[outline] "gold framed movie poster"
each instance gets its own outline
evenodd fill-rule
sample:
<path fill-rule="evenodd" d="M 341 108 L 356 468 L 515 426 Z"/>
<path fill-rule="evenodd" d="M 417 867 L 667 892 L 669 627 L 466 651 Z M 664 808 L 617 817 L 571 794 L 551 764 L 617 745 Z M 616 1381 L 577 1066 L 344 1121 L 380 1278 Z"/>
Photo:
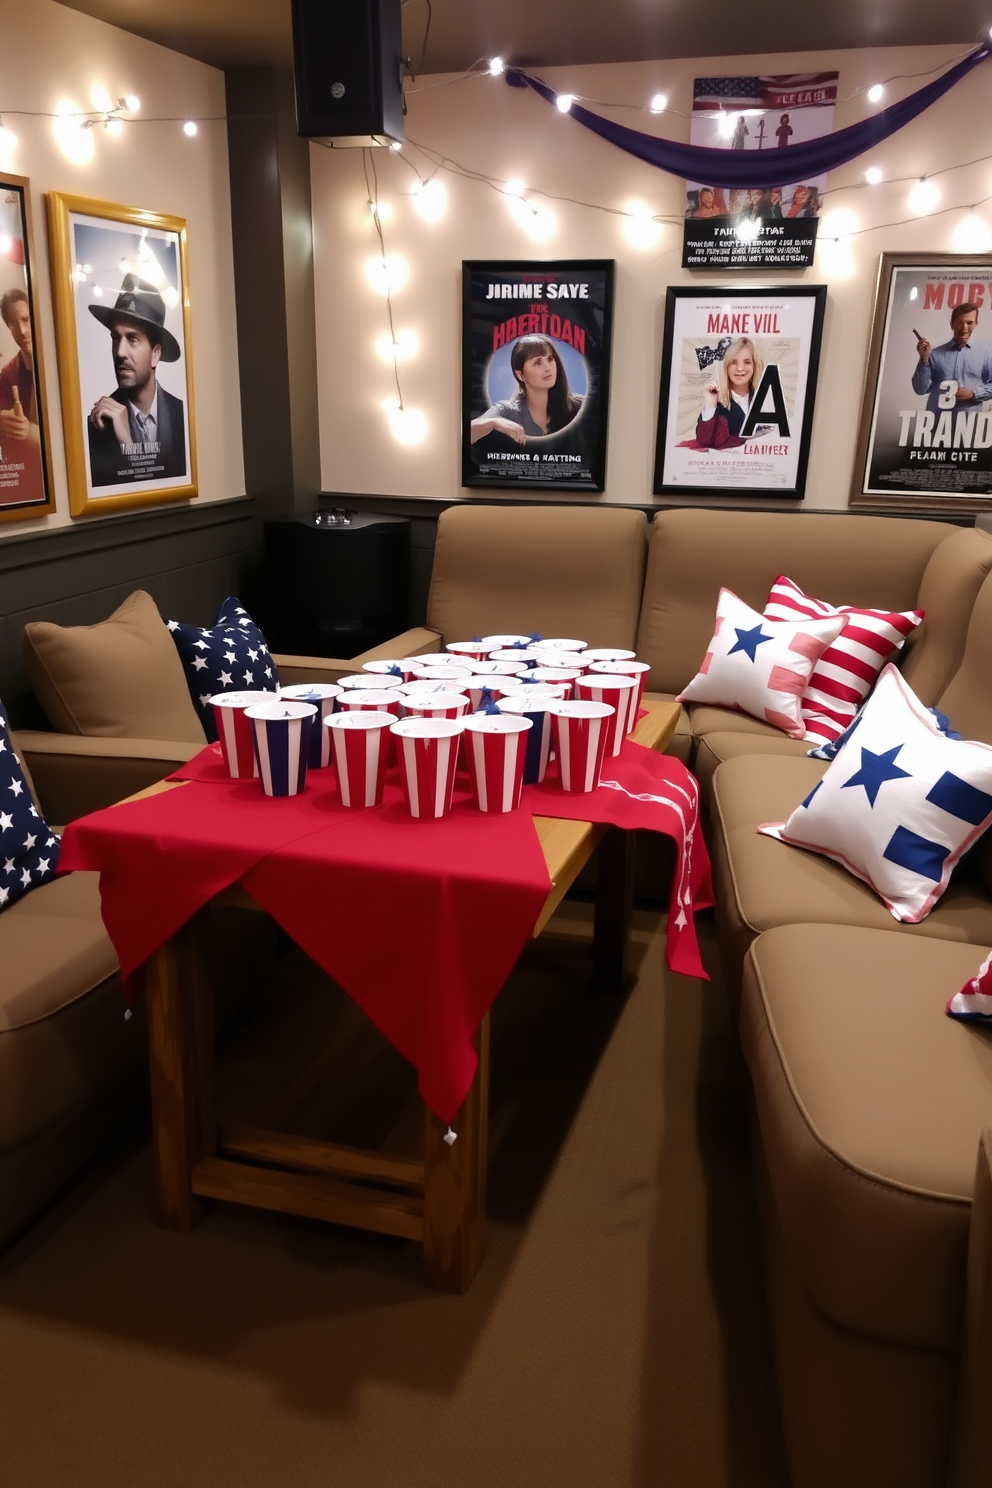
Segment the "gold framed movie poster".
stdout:
<path fill-rule="evenodd" d="M 881 255 L 868 359 L 864 399 L 850 502 L 851 506 L 879 510 L 909 510 L 955 515 L 992 508 L 992 256 L 943 253 L 886 253 Z"/>
<path fill-rule="evenodd" d="M 197 478 L 185 220 L 146 210 L 51 192 L 48 196 L 49 239 L 71 515 L 89 515 L 196 497 Z"/>
<path fill-rule="evenodd" d="M 0 171 L 0 522 L 39 516 L 55 510 L 40 333 L 33 276 L 34 254 L 27 178 Z"/>

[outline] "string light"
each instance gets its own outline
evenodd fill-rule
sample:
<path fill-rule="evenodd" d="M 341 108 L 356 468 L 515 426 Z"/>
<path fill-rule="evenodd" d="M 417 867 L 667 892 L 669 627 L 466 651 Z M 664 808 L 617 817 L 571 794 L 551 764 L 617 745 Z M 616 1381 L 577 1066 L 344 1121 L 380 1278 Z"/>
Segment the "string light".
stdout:
<path fill-rule="evenodd" d="M 923 176 L 914 186 L 909 194 L 908 201 L 909 210 L 915 215 L 920 216 L 927 215 L 933 211 L 940 199 L 940 191 L 935 182 Z"/>
<path fill-rule="evenodd" d="M 655 218 L 651 208 L 640 200 L 634 200 L 627 203 L 625 210 L 627 215 L 624 225 L 624 233 L 629 243 L 635 248 L 648 249 L 656 245 L 661 235 L 661 225 Z"/>
<path fill-rule="evenodd" d="M 650 112 L 654 114 L 662 113 L 666 111 L 668 106 L 668 99 L 666 94 L 662 93 L 656 93 L 651 99 L 649 106 Z"/>
<path fill-rule="evenodd" d="M 870 185 L 878 185 L 883 179 L 883 172 L 879 167 L 873 166 L 867 168 L 864 172 L 864 179 Z"/>
<path fill-rule="evenodd" d="M 0 115 L 0 168 L 9 169 L 13 155 L 16 149 L 18 141 L 17 135 L 4 124 Z"/>
<path fill-rule="evenodd" d="M 490 76 L 499 76 L 504 73 L 505 65 L 502 57 L 498 56 L 491 58 L 488 64 L 488 71 Z"/>
<path fill-rule="evenodd" d="M 417 185 L 414 189 L 414 204 L 421 217 L 426 221 L 432 223 L 439 221 L 444 216 L 447 206 L 447 194 L 442 183 L 434 177 Z"/>
<path fill-rule="evenodd" d="M 183 125 L 183 132 L 186 136 L 191 138 L 196 136 L 198 132 L 198 126 L 196 122 L 192 120 L 187 120 Z"/>
<path fill-rule="evenodd" d="M 576 95 L 569 93 L 557 94 L 556 101 L 556 106 L 559 112 L 566 114 L 571 110 L 572 106 L 576 101 Z"/>
<path fill-rule="evenodd" d="M 401 255 L 374 256 L 366 261 L 366 276 L 371 288 L 381 295 L 386 296 L 401 290 L 407 282 L 409 271 L 408 263 Z"/>
<path fill-rule="evenodd" d="M 885 91 L 883 85 L 877 83 L 868 88 L 866 95 L 868 101 L 874 104 L 880 102 L 884 96 Z"/>
<path fill-rule="evenodd" d="M 53 132 L 58 146 L 67 159 L 73 163 L 84 164 L 91 160 L 94 152 L 94 143 L 91 129 L 83 126 L 86 117 L 71 99 L 61 99 L 57 105 L 53 128 Z"/>
<path fill-rule="evenodd" d="M 398 400 L 388 398 L 383 400 L 382 407 L 386 413 L 392 434 L 403 445 L 413 445 L 421 443 L 427 434 L 427 421 L 423 413 L 417 410 L 401 406 Z"/>
<path fill-rule="evenodd" d="M 760 220 L 744 218 L 735 225 L 735 234 L 739 241 L 749 243 L 756 240 L 761 230 Z"/>
<path fill-rule="evenodd" d="M 957 226 L 953 234 L 953 240 L 956 250 L 963 253 L 985 253 L 992 243 L 992 233 L 984 219 L 972 210 Z"/>
<path fill-rule="evenodd" d="M 380 359 L 388 364 L 409 360 L 419 352 L 419 341 L 415 333 L 408 329 L 396 329 L 395 334 L 386 331 L 376 339 L 375 347 Z"/>

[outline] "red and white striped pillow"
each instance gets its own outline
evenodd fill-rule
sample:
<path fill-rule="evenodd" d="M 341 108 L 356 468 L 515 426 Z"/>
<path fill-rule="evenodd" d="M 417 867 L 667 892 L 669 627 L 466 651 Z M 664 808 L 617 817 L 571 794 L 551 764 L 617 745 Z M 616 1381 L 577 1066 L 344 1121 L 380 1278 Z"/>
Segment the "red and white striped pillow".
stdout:
<path fill-rule="evenodd" d="M 837 607 L 805 595 L 801 588 L 785 575 L 778 576 L 771 590 L 764 611 L 765 618 L 778 622 L 846 616 L 847 623 L 835 641 L 823 651 L 812 672 L 801 700 L 801 715 L 806 727 L 805 739 L 816 746 L 834 741 L 853 721 L 859 708 L 872 690 L 884 665 L 893 658 L 924 617 L 924 611 L 897 612 L 850 606 Z"/>

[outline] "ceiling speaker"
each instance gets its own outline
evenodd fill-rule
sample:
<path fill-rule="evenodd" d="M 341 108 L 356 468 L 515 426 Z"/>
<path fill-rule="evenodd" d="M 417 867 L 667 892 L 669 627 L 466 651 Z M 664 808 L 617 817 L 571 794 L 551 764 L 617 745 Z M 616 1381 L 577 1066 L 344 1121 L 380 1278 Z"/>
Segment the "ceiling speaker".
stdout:
<path fill-rule="evenodd" d="M 384 145 L 405 139 L 401 26 L 401 0 L 292 0 L 297 125 L 299 134 L 332 147 Z"/>

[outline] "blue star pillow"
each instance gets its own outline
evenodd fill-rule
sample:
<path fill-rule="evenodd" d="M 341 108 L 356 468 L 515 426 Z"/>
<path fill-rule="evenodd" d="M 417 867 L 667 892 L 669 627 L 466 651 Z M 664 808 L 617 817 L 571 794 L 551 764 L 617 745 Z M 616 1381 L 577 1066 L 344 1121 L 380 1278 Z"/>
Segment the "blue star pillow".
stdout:
<path fill-rule="evenodd" d="M 59 839 L 51 832 L 34 803 L 31 791 L 10 739 L 6 713 L 0 703 L 0 913 L 33 889 L 55 878 L 59 852 Z"/>
<path fill-rule="evenodd" d="M 820 782 L 784 823 L 764 824 L 759 830 L 785 843 L 820 853 L 847 868 L 875 891 L 897 920 L 915 923 L 923 919 L 942 894 L 958 861 L 992 822 L 992 746 L 951 737 L 942 731 L 935 715 L 920 702 L 894 665 L 889 664 Z"/>
<path fill-rule="evenodd" d="M 847 620 L 842 613 L 825 619 L 803 619 L 797 623 L 771 621 L 749 607 L 729 589 L 720 590 L 714 633 L 697 674 L 676 701 L 705 703 L 745 712 L 799 740 L 804 737 L 806 725 L 801 712 L 801 700 L 816 663 L 845 627 Z"/>
<path fill-rule="evenodd" d="M 228 691 L 278 691 L 279 679 L 263 635 L 236 597 L 230 597 L 224 601 L 212 626 L 201 628 L 170 620 L 166 622 L 182 661 L 190 694 L 208 741 L 216 741 L 217 733 L 209 701 L 212 696 Z"/>

